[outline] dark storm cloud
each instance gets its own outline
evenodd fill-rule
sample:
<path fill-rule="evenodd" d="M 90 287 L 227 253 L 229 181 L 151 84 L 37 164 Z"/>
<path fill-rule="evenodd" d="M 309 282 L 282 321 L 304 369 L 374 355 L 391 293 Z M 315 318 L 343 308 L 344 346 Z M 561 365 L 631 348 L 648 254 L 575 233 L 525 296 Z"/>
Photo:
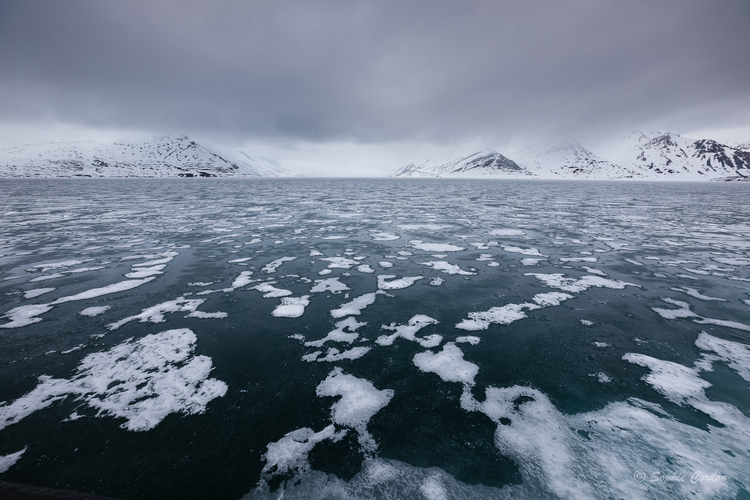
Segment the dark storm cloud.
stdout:
<path fill-rule="evenodd" d="M 691 116 L 689 126 L 746 125 L 750 103 L 750 3 L 745 0 L 616 1 L 612 0 L 444 2 L 440 1 L 202 2 L 178 1 L 6 1 L 0 2 L 0 119 L 22 123 L 50 119 L 93 127 L 132 128 L 158 132 L 223 134 L 235 141 L 259 138 L 376 142 L 394 140 L 448 141 L 513 134 L 583 133 L 634 128 L 674 115 Z"/>

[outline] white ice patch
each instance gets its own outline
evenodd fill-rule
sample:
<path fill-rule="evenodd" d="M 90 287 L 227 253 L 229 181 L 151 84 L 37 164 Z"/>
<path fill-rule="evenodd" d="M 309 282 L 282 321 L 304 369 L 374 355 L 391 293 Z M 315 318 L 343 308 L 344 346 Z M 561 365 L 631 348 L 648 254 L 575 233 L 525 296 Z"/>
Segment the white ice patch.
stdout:
<path fill-rule="evenodd" d="M 750 382 L 750 346 L 736 342 L 722 339 L 713 336 L 702 331 L 695 343 L 696 346 L 705 351 L 713 352 L 718 357 L 715 361 L 723 361 L 740 375 L 745 381 Z M 711 367 L 704 367 L 704 371 L 711 371 Z"/>
<path fill-rule="evenodd" d="M 735 258 L 721 257 L 712 257 L 713 260 L 720 263 L 728 265 L 737 266 L 750 266 L 750 258 L 740 257 Z"/>
<path fill-rule="evenodd" d="M 326 279 L 320 280 L 315 280 L 316 284 L 310 290 L 311 293 L 320 293 L 328 291 L 335 294 L 339 293 L 343 291 L 350 290 L 350 288 L 344 284 L 339 281 L 338 278 L 330 278 Z"/>
<path fill-rule="evenodd" d="M 475 377 L 479 370 L 478 366 L 468 361 L 464 360 L 462 351 L 454 343 L 450 342 L 445 344 L 440 352 L 436 353 L 429 351 L 416 354 L 413 359 L 414 365 L 424 372 L 437 374 L 443 380 L 447 382 L 459 382 L 467 386 L 473 386 Z"/>
<path fill-rule="evenodd" d="M 607 274 L 600 270 L 594 269 L 590 267 L 586 266 L 581 267 L 589 273 L 607 277 Z"/>
<path fill-rule="evenodd" d="M 376 272 L 369 265 L 365 264 L 357 266 L 357 269 L 359 272 L 364 273 L 370 274 Z"/>
<path fill-rule="evenodd" d="M 0 407 L 0 429 L 17 422 L 29 415 L 71 395 L 98 410 L 97 416 L 108 416 L 127 419 L 120 427 L 133 431 L 146 431 L 152 429 L 171 413 L 202 414 L 211 400 L 225 395 L 227 387 L 226 383 L 208 377 L 213 368 L 211 359 L 206 356 L 194 356 L 193 351 L 197 337 L 190 329 L 176 329 L 146 336 L 136 341 L 129 339 L 107 351 L 87 355 L 80 363 L 71 379 L 55 379 L 48 376 L 39 376 L 39 385 L 21 398 Z"/>
<path fill-rule="evenodd" d="M 438 346 L 442 340 L 442 336 L 435 334 L 420 338 L 415 336 L 417 332 L 428 325 L 437 324 L 438 321 L 430 317 L 423 315 L 415 315 L 410 319 L 406 325 L 398 325 L 394 322 L 389 325 L 383 325 L 381 329 L 394 332 L 393 334 L 380 336 L 376 340 L 377 345 L 388 346 L 392 345 L 396 338 L 400 338 L 419 343 L 422 347 L 429 348 Z"/>
<path fill-rule="evenodd" d="M 697 289 L 686 287 L 678 287 L 676 288 L 671 288 L 671 290 L 682 292 L 688 295 L 701 300 L 708 301 L 727 301 L 724 299 L 707 296 L 701 294 Z"/>
<path fill-rule="evenodd" d="M 690 404 L 692 400 L 701 400 L 705 399 L 704 389 L 712 385 L 699 377 L 697 369 L 687 367 L 678 363 L 657 359 L 643 354 L 635 353 L 628 353 L 623 356 L 622 360 L 648 368 L 651 372 L 642 378 L 646 382 L 672 402 L 681 405 Z"/>
<path fill-rule="evenodd" d="M 310 255 L 311 257 L 318 256 L 323 256 L 324 254 L 319 251 L 313 249 L 313 250 L 310 251 Z"/>
<path fill-rule="evenodd" d="M 108 330 L 115 330 L 127 323 L 134 320 L 141 322 L 145 322 L 160 323 L 165 321 L 163 316 L 167 313 L 184 312 L 191 312 L 187 317 L 208 318 L 221 318 L 226 317 L 226 313 L 200 313 L 196 308 L 203 303 L 206 299 L 186 299 L 183 297 L 178 297 L 177 299 L 158 304 L 142 310 L 141 314 L 127 317 L 114 323 L 107 325 Z"/>
<path fill-rule="evenodd" d="M 602 383 L 610 383 L 612 379 L 609 376 L 602 372 L 597 372 L 599 373 L 595 373 L 589 374 L 589 376 L 594 377 L 596 377 L 599 382 Z"/>
<path fill-rule="evenodd" d="M 324 338 L 314 341 L 307 341 L 304 346 L 321 347 L 327 342 L 340 342 L 351 343 L 356 340 L 360 335 L 355 331 L 368 323 L 362 322 L 358 322 L 354 317 L 350 317 L 335 324 L 335 329 L 327 334 Z M 349 332 L 345 332 L 344 330 L 349 330 Z"/>
<path fill-rule="evenodd" d="M 18 328 L 42 321 L 42 318 L 36 317 L 51 310 L 53 306 L 46 304 L 39 304 L 37 305 L 26 305 L 17 307 L 4 313 L 3 317 L 9 320 L 10 322 L 0 325 L 0 328 Z"/>
<path fill-rule="evenodd" d="M 164 273 L 160 272 L 167 266 L 165 264 L 162 264 L 149 267 L 141 267 L 133 268 L 132 272 L 125 274 L 125 278 L 135 279 L 146 278 L 146 277 L 159 275 Z"/>
<path fill-rule="evenodd" d="M 535 258 L 525 258 L 520 262 L 525 266 L 532 266 L 543 260 L 546 260 L 546 258 L 541 259 Z"/>
<path fill-rule="evenodd" d="M 99 315 L 105 312 L 113 306 L 109 305 L 106 306 L 95 306 L 86 308 L 78 312 L 81 315 L 92 317 Z"/>
<path fill-rule="evenodd" d="M 358 261 L 351 259 L 343 257 L 326 257 L 319 260 L 329 262 L 328 268 L 333 269 L 348 269 L 359 264 Z"/>
<path fill-rule="evenodd" d="M 56 288 L 53 287 L 49 288 L 40 288 L 36 289 L 28 290 L 24 292 L 24 299 L 31 299 L 50 292 L 56 290 L 54 289 Z"/>
<path fill-rule="evenodd" d="M 468 313 L 469 319 L 464 320 L 455 326 L 456 328 L 469 331 L 487 330 L 491 324 L 495 324 L 508 325 L 516 321 L 526 318 L 526 310 L 535 310 L 545 307 L 556 306 L 565 300 L 571 299 L 574 297 L 567 294 L 556 292 L 538 294 L 532 298 L 533 303 L 509 304 L 499 307 L 494 307 L 486 311 L 472 312 Z"/>
<path fill-rule="evenodd" d="M 370 234 L 371 238 L 375 241 L 391 241 L 396 240 L 400 238 L 400 236 L 390 233 L 380 232 L 376 232 L 378 233 L 372 233 Z"/>
<path fill-rule="evenodd" d="M 333 318 L 339 318 L 350 315 L 359 315 L 364 308 L 374 303 L 377 292 L 365 294 L 355 298 L 351 302 L 343 304 L 337 309 L 331 310 L 330 313 Z"/>
<path fill-rule="evenodd" d="M 430 261 L 428 262 L 419 263 L 421 264 L 443 272 L 450 275 L 475 275 L 475 273 L 464 271 L 457 265 L 451 264 L 445 261 Z"/>
<path fill-rule="evenodd" d="M 246 258 L 241 258 L 230 260 L 229 259 L 228 263 L 243 263 L 253 259 L 253 257 L 244 257 Z"/>
<path fill-rule="evenodd" d="M 395 275 L 377 275 L 378 283 L 378 288 L 381 290 L 388 290 L 403 289 L 413 285 L 417 281 L 424 278 L 422 276 L 410 277 L 405 277 L 398 279 L 392 279 L 398 277 Z"/>
<path fill-rule="evenodd" d="M 460 247 L 455 245 L 442 243 L 425 243 L 420 240 L 411 240 L 410 243 L 414 248 L 425 251 L 432 252 L 453 252 L 460 251 L 464 250 L 464 247 Z"/>
<path fill-rule="evenodd" d="M 55 305 L 71 301 L 83 300 L 98 297 L 104 295 L 126 291 L 138 287 L 155 279 L 153 276 L 141 279 L 133 280 L 128 280 L 102 287 L 89 290 L 70 296 L 63 297 L 56 300 L 50 304 Z"/>
<path fill-rule="evenodd" d="M 280 266 L 285 262 L 289 262 L 297 259 L 294 257 L 282 257 L 267 264 L 263 267 L 262 271 L 268 273 L 275 273 Z"/>
<path fill-rule="evenodd" d="M 524 230 L 514 229 L 496 229 L 489 232 L 490 235 L 499 236 L 524 236 L 525 234 Z"/>
<path fill-rule="evenodd" d="M 434 278 L 428 283 L 433 286 L 438 286 L 442 285 L 445 281 L 444 279 L 440 277 L 435 277 L 437 278 Z"/>
<path fill-rule="evenodd" d="M 605 342 L 595 342 L 593 343 L 596 347 L 601 348 L 609 347 L 612 345 Z"/>
<path fill-rule="evenodd" d="M 346 431 L 336 433 L 333 423 L 317 433 L 309 428 L 301 428 L 290 432 L 277 442 L 268 443 L 266 453 L 262 456 L 266 464 L 262 471 L 262 475 L 269 476 L 278 474 L 283 475 L 295 472 L 304 472 L 309 470 L 308 454 L 318 442 L 330 439 L 337 442 L 345 435 Z"/>
<path fill-rule="evenodd" d="M 343 426 L 352 428 L 359 434 L 359 442 L 364 452 L 368 454 L 374 453 L 377 449 L 377 444 L 367 430 L 367 425 L 372 417 L 390 402 L 394 394 L 392 389 L 379 390 L 369 381 L 346 374 L 339 368 L 335 368 L 324 381 L 319 384 L 315 393 L 320 397 L 342 397 L 331 408 L 331 418 L 334 423 Z"/>
<path fill-rule="evenodd" d="M 4 473 L 12 467 L 19 460 L 26 450 L 28 448 L 24 448 L 17 452 L 2 456 L 0 456 L 0 474 Z"/>
<path fill-rule="evenodd" d="M 55 269 L 59 269 L 63 268 L 70 267 L 94 260 L 92 259 L 87 259 L 85 260 L 70 260 L 61 262 L 45 264 L 41 264 L 32 266 L 33 269 L 39 269 L 43 273 Z"/>
<path fill-rule="evenodd" d="M 592 262 L 590 263 L 598 262 L 598 259 L 595 257 L 574 257 L 570 258 L 559 258 L 560 262 Z"/>
<path fill-rule="evenodd" d="M 473 336 L 462 336 L 457 338 L 456 338 L 455 342 L 458 343 L 468 343 L 471 345 L 477 345 L 479 344 L 481 340 L 479 337 Z"/>
<path fill-rule="evenodd" d="M 290 290 L 280 289 L 275 287 L 270 283 L 263 283 L 257 285 L 251 288 L 263 293 L 263 298 L 272 298 L 283 297 L 288 296 L 293 294 Z"/>
<path fill-rule="evenodd" d="M 404 225 L 399 225 L 397 226 L 399 229 L 416 231 L 420 230 L 435 231 L 439 231 L 451 227 L 450 225 L 426 224 L 406 224 Z"/>
<path fill-rule="evenodd" d="M 547 256 L 543 255 L 535 248 L 526 248 L 507 246 L 503 246 L 502 249 L 507 252 L 512 253 L 516 253 L 524 255 L 542 257 L 546 258 Z"/>
<path fill-rule="evenodd" d="M 583 319 L 582 320 L 581 318 L 580 323 L 586 326 L 593 326 L 594 322 L 589 320 Z"/>
<path fill-rule="evenodd" d="M 306 306 L 309 305 L 309 295 L 305 295 L 298 298 L 290 297 L 285 297 L 281 299 L 281 304 L 272 311 L 272 316 L 277 317 L 297 318 L 303 315 Z"/>
<path fill-rule="evenodd" d="M 319 362 L 336 362 L 344 360 L 352 360 L 359 359 L 372 349 L 370 347 L 354 347 L 342 352 L 335 348 L 329 348 L 324 357 L 319 357 L 322 351 L 317 351 L 302 357 L 302 360 L 310 362 L 316 361 Z"/>
<path fill-rule="evenodd" d="M 562 273 L 550 274 L 525 273 L 524 276 L 533 276 L 544 283 L 549 287 L 561 289 L 561 290 L 575 293 L 582 292 L 592 287 L 600 287 L 614 289 L 623 289 L 627 286 L 640 287 L 638 285 L 622 281 L 606 279 L 599 276 L 583 276 L 577 279 L 573 278 L 564 278 Z"/>
<path fill-rule="evenodd" d="M 393 264 L 390 262 L 384 261 L 382 261 L 378 263 L 379 266 L 385 268 L 389 268 L 393 267 Z"/>

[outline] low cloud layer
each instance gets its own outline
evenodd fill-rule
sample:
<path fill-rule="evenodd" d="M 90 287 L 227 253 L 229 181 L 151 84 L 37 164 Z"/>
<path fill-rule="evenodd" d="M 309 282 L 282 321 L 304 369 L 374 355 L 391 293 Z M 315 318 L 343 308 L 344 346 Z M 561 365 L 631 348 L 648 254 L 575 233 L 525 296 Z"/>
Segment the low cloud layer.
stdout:
<path fill-rule="evenodd" d="M 250 143 L 371 144 L 402 142 L 446 144 L 476 141 L 506 145 L 513 140 L 562 136 L 597 137 L 649 126 L 680 131 L 743 128 L 750 124 L 750 68 L 747 51 L 750 46 L 750 4 L 746 1 L 682 1 L 534 0 L 519 2 L 337 1 L 110 2 L 8 1 L 0 3 L 0 125 L 29 129 L 60 123 L 92 130 L 135 130 L 151 133 L 192 133 L 232 146 Z"/>

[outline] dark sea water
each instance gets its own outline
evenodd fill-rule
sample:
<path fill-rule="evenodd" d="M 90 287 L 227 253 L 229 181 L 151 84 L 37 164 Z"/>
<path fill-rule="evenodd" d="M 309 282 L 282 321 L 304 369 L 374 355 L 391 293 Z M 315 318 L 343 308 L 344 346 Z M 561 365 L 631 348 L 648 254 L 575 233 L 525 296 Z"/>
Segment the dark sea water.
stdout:
<path fill-rule="evenodd" d="M 178 180 L 0 180 L 0 472 L 0 479 L 124 498 L 428 498 L 750 498 L 750 186 L 721 184 L 378 179 Z"/>

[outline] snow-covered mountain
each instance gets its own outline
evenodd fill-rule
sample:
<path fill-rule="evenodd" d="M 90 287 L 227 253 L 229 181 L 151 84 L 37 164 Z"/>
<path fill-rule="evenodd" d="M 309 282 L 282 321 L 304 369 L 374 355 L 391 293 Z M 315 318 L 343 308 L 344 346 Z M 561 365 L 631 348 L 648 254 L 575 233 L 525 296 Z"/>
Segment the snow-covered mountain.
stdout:
<path fill-rule="evenodd" d="M 273 177 L 289 175 L 287 171 L 274 161 L 263 158 L 255 158 L 238 151 L 201 145 L 184 136 L 164 136 L 144 139 L 116 141 L 107 145 L 91 141 L 26 145 L 0 150 L 0 177 L 230 177 Z"/>
<path fill-rule="evenodd" d="M 497 152 L 484 153 L 480 152 L 454 160 L 444 161 L 427 160 L 421 163 L 412 163 L 396 172 L 393 176 L 412 177 L 475 177 L 494 176 L 515 177 L 532 175 L 529 171 Z"/>
<path fill-rule="evenodd" d="M 709 139 L 693 140 L 671 133 L 650 132 L 646 133 L 638 131 L 602 146 L 587 148 L 572 139 L 556 144 L 525 148 L 507 158 L 497 153 L 476 153 L 468 157 L 440 163 L 432 162 L 414 163 L 397 172 L 395 176 L 464 177 L 474 177 L 472 169 L 487 158 L 500 157 L 510 168 L 493 168 L 481 170 L 482 175 L 501 177 L 515 177 L 519 175 L 529 175 L 549 179 L 603 179 L 678 180 L 696 181 L 703 180 L 750 180 L 750 148 L 745 145 L 731 147 Z"/>

